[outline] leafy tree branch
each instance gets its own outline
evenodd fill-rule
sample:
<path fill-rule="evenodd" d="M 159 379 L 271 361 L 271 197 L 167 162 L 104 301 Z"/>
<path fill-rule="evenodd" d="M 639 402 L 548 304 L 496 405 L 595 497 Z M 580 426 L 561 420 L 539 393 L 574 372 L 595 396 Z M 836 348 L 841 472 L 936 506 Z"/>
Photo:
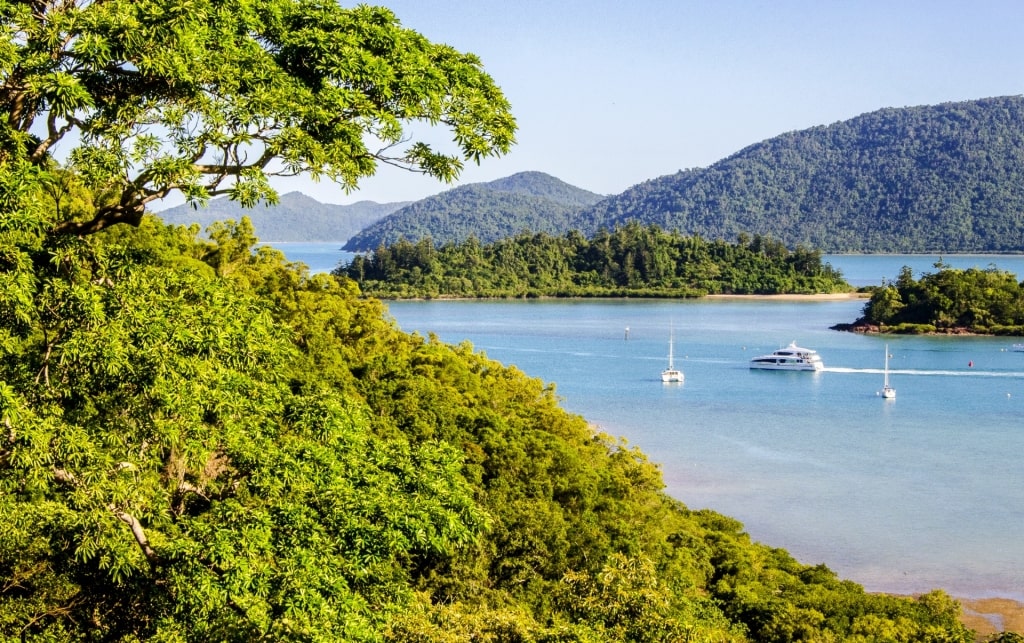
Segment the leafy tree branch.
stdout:
<path fill-rule="evenodd" d="M 433 42 L 402 26 L 389 9 L 363 5 L 350 9 L 311 0 L 122 0 L 61 0 L 48 2 L 0 2 L 0 25 L 6 37 L 0 49 L 0 162 L 20 158 L 46 170 L 54 167 L 53 151 L 59 149 L 87 188 L 108 198 L 98 200 L 92 216 L 57 220 L 56 233 L 89 235 L 121 222 L 138 226 L 146 205 L 177 190 L 196 205 L 224 193 L 248 206 L 277 200 L 269 177 L 301 174 L 330 179 L 350 191 L 382 162 L 447 180 L 455 179 L 466 162 L 506 153 L 514 142 L 515 123 L 506 100 L 476 57 Z M 405 133 L 413 123 L 449 129 L 452 149 L 438 149 Z"/>

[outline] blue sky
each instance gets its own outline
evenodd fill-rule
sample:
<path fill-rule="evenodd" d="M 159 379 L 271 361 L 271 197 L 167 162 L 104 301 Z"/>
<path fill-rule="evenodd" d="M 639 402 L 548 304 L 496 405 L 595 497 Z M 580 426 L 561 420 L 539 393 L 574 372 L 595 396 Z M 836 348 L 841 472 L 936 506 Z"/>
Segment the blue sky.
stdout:
<path fill-rule="evenodd" d="M 395 0 L 380 3 L 392 9 L 405 26 L 462 51 L 476 53 L 509 98 L 519 125 L 516 148 L 507 156 L 468 166 L 459 183 L 487 181 L 528 170 L 544 171 L 573 185 L 602 194 L 616 194 L 635 184 L 685 168 L 705 167 L 756 142 L 787 132 L 837 122 L 880 108 L 922 105 L 1024 93 L 1024 2 L 1006 0 L 973 2 L 782 0 L 585 2 L 580 0 Z M 386 202 L 421 199 L 454 186 L 386 167 L 348 196 L 333 184 L 294 180 L 276 185 L 283 192 L 298 189 L 323 202 L 348 203 L 363 200 Z M 413 128 L 411 134 L 433 136 Z"/>

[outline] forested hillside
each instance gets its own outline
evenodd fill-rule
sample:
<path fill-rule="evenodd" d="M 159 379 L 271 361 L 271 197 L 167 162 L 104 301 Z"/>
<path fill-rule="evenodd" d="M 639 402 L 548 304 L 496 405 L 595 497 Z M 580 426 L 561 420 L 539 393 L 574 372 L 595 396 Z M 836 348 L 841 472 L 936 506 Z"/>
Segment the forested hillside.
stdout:
<path fill-rule="evenodd" d="M 413 203 L 363 230 L 349 241 L 345 250 L 368 251 L 403 238 L 413 242 L 429 237 L 438 245 L 474 237 L 485 243 L 529 231 L 560 235 L 576 228 L 588 235 L 603 227 L 613 229 L 631 220 L 710 239 L 736 240 L 741 233 L 778 239 L 788 247 L 807 246 L 830 252 L 1012 252 L 1024 251 L 1024 97 L 1011 96 L 929 106 L 884 109 L 830 125 L 786 133 L 751 146 L 708 167 L 688 170 L 653 179 L 606 199 L 536 172 L 482 184 L 471 184 Z"/>
<path fill-rule="evenodd" d="M 843 122 L 787 133 L 751 146 L 707 168 L 687 170 L 645 182 L 582 211 L 572 226 L 591 234 L 603 225 L 612 228 L 632 220 L 709 238 L 733 240 L 741 233 L 767 235 L 793 248 L 801 244 L 828 252 L 1018 252 L 1024 250 L 1024 97 L 1012 96 L 930 106 L 884 109 Z"/>
<path fill-rule="evenodd" d="M 239 202 L 225 198 L 213 199 L 204 206 L 196 207 L 185 204 L 166 209 L 156 213 L 165 223 L 184 225 L 197 223 L 203 231 L 216 221 L 239 220 L 244 216 L 249 217 L 259 237 L 269 242 L 301 242 L 330 241 L 343 242 L 363 229 L 404 206 L 407 202 L 398 202 L 381 204 L 369 201 L 363 201 L 348 205 L 326 204 L 298 192 L 290 192 L 280 196 L 279 202 L 273 206 L 261 203 L 249 208 L 243 207 Z"/>
<path fill-rule="evenodd" d="M 603 230 L 588 240 L 576 231 L 559 237 L 542 233 L 525 233 L 483 245 L 473 237 L 461 243 L 447 243 L 436 249 L 429 237 L 414 244 L 403 239 L 389 246 L 379 246 L 371 255 L 356 255 L 350 263 L 334 271 L 356 281 L 364 293 L 383 298 L 593 296 L 668 297 L 692 297 L 710 294 L 762 294 L 843 292 L 853 290 L 831 266 L 822 262 L 819 251 L 801 248 L 791 251 L 777 242 L 759 237 L 742 237 L 736 244 L 665 232 L 656 227 L 629 223 L 612 232 Z"/>
<path fill-rule="evenodd" d="M 0 228 L 3 265 L 0 416 L 6 428 L 0 441 L 0 578 L 0 638 L 27 641 L 453 641 L 624 642 L 707 641 L 935 641 L 967 643 L 972 637 L 957 621 L 958 605 L 941 591 L 913 598 L 872 595 L 821 565 L 801 564 L 784 551 L 751 541 L 740 523 L 709 510 L 695 511 L 664 493 L 660 469 L 640 453 L 561 409 L 554 387 L 489 359 L 469 345 L 452 346 L 397 330 L 378 300 L 363 298 L 353 282 L 288 266 L 280 252 L 256 244 L 249 221 L 218 226 L 207 243 L 186 230 L 144 220 L 138 229 L 120 226 L 87 238 L 47 238 L 37 219 L 24 215 Z M 19 192 L 9 181 L 0 196 Z"/>
<path fill-rule="evenodd" d="M 198 204 L 226 194 L 246 207 L 275 199 L 274 173 L 314 175 L 352 188 L 384 162 L 452 181 L 465 164 L 509 152 L 517 129 L 510 104 L 477 57 L 429 40 L 382 7 L 293 0 L 72 0 L 0 3 L 4 40 L 0 77 L 0 640 L 23 642 L 517 643 L 877 641 L 967 643 L 973 637 L 957 620 L 959 605 L 940 590 L 912 598 L 877 595 L 750 538 L 737 521 L 664 495 L 661 470 L 638 451 L 561 409 L 555 387 L 491 360 L 468 344 L 456 346 L 399 331 L 378 299 L 365 298 L 352 280 L 310 273 L 258 241 L 249 219 L 217 223 L 203 237 L 197 227 L 167 226 L 145 209 L 173 191 Z M 426 122 L 449 134 L 451 147 L 436 148 L 407 129 Z"/>
<path fill-rule="evenodd" d="M 465 185 L 411 204 L 384 218 L 351 238 L 343 248 L 350 251 L 365 251 L 403 239 L 414 241 L 429 237 L 436 243 L 460 242 L 473 237 L 485 243 L 513 236 L 525 231 L 558 234 L 569 231 L 571 218 L 580 208 L 598 202 L 602 196 L 569 185 L 551 176 L 538 172 L 526 172 L 490 182 Z"/>

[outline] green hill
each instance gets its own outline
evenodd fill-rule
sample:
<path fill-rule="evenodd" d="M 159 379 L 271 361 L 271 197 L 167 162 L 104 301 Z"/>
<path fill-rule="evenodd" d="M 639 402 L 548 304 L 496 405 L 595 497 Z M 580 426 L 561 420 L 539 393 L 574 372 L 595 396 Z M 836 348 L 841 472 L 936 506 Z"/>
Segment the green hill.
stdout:
<path fill-rule="evenodd" d="M 0 298 L 0 518 L 6 529 L 0 545 L 0 641 L 250 641 L 631 643 L 702 642 L 884 641 L 969 643 L 973 635 L 957 621 L 960 605 L 940 590 L 913 598 L 871 594 L 821 564 L 803 564 L 784 550 L 754 541 L 740 522 L 707 509 L 693 509 L 665 493 L 662 471 L 642 453 L 562 408 L 554 386 L 490 359 L 475 347 L 401 332 L 379 300 L 364 297 L 350 280 L 305 273 L 272 248 L 259 248 L 248 220 L 224 228 L 213 242 L 147 217 L 137 229 L 120 225 L 89 238 L 46 239 L 45 219 L 29 209 L 36 196 L 28 190 L 1 232 Z"/>
<path fill-rule="evenodd" d="M 513 236 L 525 231 L 558 234 L 569 230 L 577 210 L 601 201 L 602 196 L 567 184 L 552 176 L 538 172 L 525 172 L 491 182 L 465 185 L 419 201 L 398 210 L 350 238 L 343 249 L 351 251 L 372 250 L 382 244 L 391 244 L 401 239 L 417 240 L 429 237 L 438 243 L 461 242 L 472 236 L 486 243 Z"/>
<path fill-rule="evenodd" d="M 211 200 L 206 207 L 198 209 L 186 204 L 155 213 L 167 223 L 182 225 L 198 223 L 203 230 L 215 221 L 233 220 L 238 221 L 244 216 L 248 216 L 260 238 L 270 242 L 285 242 L 344 241 L 372 223 L 405 206 L 408 202 L 382 203 L 363 201 L 348 205 L 341 205 L 321 203 L 299 192 L 291 192 L 280 196 L 279 204 L 274 206 L 260 205 L 253 208 L 243 208 L 240 204 L 225 197 Z"/>
<path fill-rule="evenodd" d="M 1024 97 L 1014 96 L 928 106 L 878 110 L 843 122 L 787 133 L 751 146 L 706 168 L 688 170 L 642 183 L 582 211 L 572 225 L 590 234 L 603 226 L 613 228 L 632 220 L 702 237 L 735 240 L 740 233 L 773 237 L 791 248 L 801 243 L 828 252 L 1014 252 L 1024 250 Z"/>

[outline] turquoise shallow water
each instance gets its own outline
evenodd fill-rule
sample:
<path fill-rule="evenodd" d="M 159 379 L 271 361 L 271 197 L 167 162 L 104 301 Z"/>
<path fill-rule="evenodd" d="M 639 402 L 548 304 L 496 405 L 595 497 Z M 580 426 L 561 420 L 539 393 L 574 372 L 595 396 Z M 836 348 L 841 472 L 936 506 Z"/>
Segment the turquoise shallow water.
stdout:
<path fill-rule="evenodd" d="M 491 357 L 555 385 L 565 407 L 643 450 L 662 467 L 668 492 L 693 508 L 708 507 L 741 520 L 755 539 L 789 550 L 804 563 L 822 563 L 873 591 L 914 592 L 940 587 L 960 596 L 1024 597 L 1024 467 L 1019 466 L 1024 447 L 1024 353 L 1009 351 L 1011 340 L 988 338 L 878 338 L 831 331 L 828 326 L 857 317 L 863 302 L 665 301 L 601 301 L 517 302 L 391 302 L 388 307 L 400 326 L 408 332 L 434 332 L 450 344 L 468 340 Z M 827 370 L 818 374 L 750 371 L 747 360 L 793 341 L 820 351 Z M 684 385 L 665 385 L 658 378 L 666 363 L 669 326 L 675 329 L 676 363 L 686 374 Z M 879 398 L 886 341 L 891 355 L 891 379 L 898 392 L 896 401 Z"/>
<path fill-rule="evenodd" d="M 491 357 L 555 385 L 565 408 L 639 447 L 662 468 L 668 492 L 693 508 L 708 507 L 741 520 L 755 539 L 787 549 L 805 564 L 822 563 L 873 591 L 912 593 L 940 587 L 962 597 L 1004 596 L 1024 600 L 1024 428 L 1024 353 L 1009 351 L 1013 340 L 993 338 L 868 337 L 828 330 L 831 325 L 857 318 L 864 302 L 666 301 L 568 301 L 494 302 L 390 302 L 389 309 L 404 331 L 435 334 L 451 344 L 468 340 Z M 895 278 L 904 264 L 918 275 L 933 271 L 939 256 L 835 255 L 826 257 L 856 287 Z M 821 352 L 827 369 L 819 374 L 750 371 L 747 360 L 793 341 Z M 276 244 L 292 260 L 306 262 L 314 272 L 325 272 L 351 257 L 335 244 Z M 940 259 L 957 268 L 991 266 L 1024 275 L 1024 256 L 952 255 Z M 684 385 L 664 385 L 658 377 L 667 360 L 669 327 L 674 327 L 676 363 L 687 375 Z M 895 401 L 879 398 L 886 341 L 891 355 L 891 379 L 899 394 Z"/>

